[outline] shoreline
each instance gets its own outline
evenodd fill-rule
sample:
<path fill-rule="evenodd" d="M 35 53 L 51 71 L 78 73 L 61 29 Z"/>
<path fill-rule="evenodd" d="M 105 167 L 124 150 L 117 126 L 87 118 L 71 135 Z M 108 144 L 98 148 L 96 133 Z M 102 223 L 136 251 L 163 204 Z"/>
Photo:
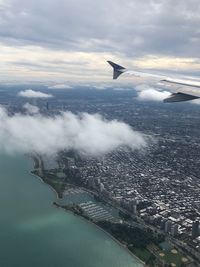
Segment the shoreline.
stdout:
<path fill-rule="evenodd" d="M 60 198 L 56 190 L 50 185 L 43 180 L 40 176 L 33 173 L 32 172 L 31 170 L 30 173 L 30 174 L 34 176 L 42 183 L 46 185 L 55 193 L 56 197 L 58 200 L 63 199 L 61 198 Z"/>
<path fill-rule="evenodd" d="M 98 228 L 99 230 L 103 232 L 119 245 L 121 247 L 127 251 L 125 252 L 128 252 L 131 257 L 135 258 L 138 262 L 144 266 L 146 266 L 144 262 L 138 257 L 134 254 L 124 245 L 117 239 L 108 232 L 95 223 L 90 220 L 89 220 L 82 216 L 74 213 L 73 211 L 67 210 L 59 206 L 57 206 L 53 204 L 56 208 L 61 209 L 68 213 L 72 214 L 72 215 L 77 217 L 86 222 Z"/>
<path fill-rule="evenodd" d="M 121 247 L 127 251 L 125 252 L 128 252 L 130 256 L 134 258 L 140 262 L 143 266 L 145 266 L 145 262 L 144 262 L 138 257 L 134 254 L 124 245 L 118 240 L 108 232 L 102 228 L 100 226 L 89 220 L 80 215 L 78 215 L 73 212 L 69 210 L 65 210 L 64 208 L 57 206 L 55 206 L 52 202 L 52 205 L 59 209 L 61 209 L 66 212 L 74 215 L 75 216 L 76 216 L 82 220 L 95 226 L 100 230 L 106 234 L 107 235 Z M 39 181 L 46 185 L 55 193 L 57 199 L 60 199 L 56 190 L 48 184 L 44 182 L 44 180 L 39 176 L 30 172 L 33 176 L 37 177 Z"/>
<path fill-rule="evenodd" d="M 123 244 L 108 232 L 104 229 L 102 228 L 98 225 L 90 220 L 87 219 L 80 215 L 76 214 L 72 211 L 68 210 L 65 210 L 64 208 L 57 206 L 55 207 L 58 208 L 70 213 L 84 221 L 91 224 L 92 225 L 96 227 L 105 234 L 109 237 L 128 253 L 129 253 L 129 255 L 140 263 L 140 264 L 144 266 L 142 267 L 146 266 L 144 262 L 142 260 L 129 250 L 127 246 Z M 49 187 L 55 194 L 57 199 L 63 199 L 61 198 L 60 198 L 58 193 L 50 184 L 46 183 L 42 177 L 34 173 L 33 172 L 36 166 L 36 157 L 32 155 L 29 155 L 29 156 L 33 161 L 34 162 L 33 166 L 33 170 L 29 172 L 34 176 L 41 182 Z M 51 204 L 54 206 L 55 206 L 53 203 Z"/>
<path fill-rule="evenodd" d="M 31 154 L 26 155 L 32 160 L 33 164 L 33 170 L 30 171 L 30 174 L 36 177 L 38 178 L 36 179 L 39 179 L 43 184 L 48 185 L 49 188 L 55 193 L 58 200 L 61 199 L 59 196 L 58 192 L 54 189 L 56 188 L 53 188 L 50 184 L 46 183 L 42 177 L 34 173 L 33 174 L 34 169 L 38 168 L 36 166 L 37 162 L 36 164 L 37 157 Z"/>
<path fill-rule="evenodd" d="M 138 259 L 138 262 L 144 266 L 145 266 L 145 262 L 144 262 L 138 257 L 130 251 L 127 247 L 127 246 L 124 245 L 118 240 L 108 232 L 102 228 L 100 226 L 89 220 L 88 220 L 85 218 L 81 216 L 74 214 L 76 216 L 81 217 L 81 218 L 89 223 L 91 223 L 91 224 L 96 226 L 96 227 L 107 235 L 121 247 L 127 251 L 130 255 L 132 257 L 136 259 L 137 261 Z"/>

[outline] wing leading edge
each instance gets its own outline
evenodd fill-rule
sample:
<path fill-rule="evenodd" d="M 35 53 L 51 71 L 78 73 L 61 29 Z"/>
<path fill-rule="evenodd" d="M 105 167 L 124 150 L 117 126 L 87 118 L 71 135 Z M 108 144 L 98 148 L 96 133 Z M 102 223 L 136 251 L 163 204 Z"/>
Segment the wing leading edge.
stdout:
<path fill-rule="evenodd" d="M 147 73 L 136 71 L 129 70 L 126 68 L 115 63 L 111 61 L 106 61 L 112 66 L 113 70 L 113 79 L 117 79 L 121 74 L 126 73 L 127 73 L 134 76 L 145 77 L 150 77 L 155 78 L 161 82 L 163 82 L 167 84 L 172 84 L 177 85 L 194 88 L 199 88 L 200 90 L 200 84 L 196 84 L 195 82 L 184 82 L 166 78 L 165 76 L 158 75 Z M 192 93 L 192 94 L 178 91 L 177 93 L 172 93 L 168 98 L 164 99 L 165 104 L 166 103 L 179 102 L 192 100 L 200 98 L 200 96 L 198 96 Z M 197 93 L 200 94 L 200 92 Z"/>

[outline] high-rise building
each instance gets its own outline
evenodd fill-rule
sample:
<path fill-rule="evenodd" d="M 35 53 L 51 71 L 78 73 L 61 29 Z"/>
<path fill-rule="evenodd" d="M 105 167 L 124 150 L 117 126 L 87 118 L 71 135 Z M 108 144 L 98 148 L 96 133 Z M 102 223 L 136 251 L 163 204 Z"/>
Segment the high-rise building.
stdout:
<path fill-rule="evenodd" d="M 176 224 L 174 224 L 171 229 L 171 235 L 173 236 L 177 236 L 178 234 L 178 225 Z"/>
<path fill-rule="evenodd" d="M 192 238 L 194 239 L 199 236 L 199 221 L 194 221 L 192 225 Z"/>
<path fill-rule="evenodd" d="M 165 232 L 167 233 L 171 233 L 171 229 L 172 223 L 169 219 L 165 224 Z"/>
<path fill-rule="evenodd" d="M 165 224 L 167 220 L 168 219 L 162 218 L 160 224 L 160 229 L 163 230 L 165 229 Z"/>
<path fill-rule="evenodd" d="M 93 189 L 95 186 L 95 181 L 93 176 L 89 176 L 88 179 L 88 186 Z"/>
<path fill-rule="evenodd" d="M 104 184 L 100 182 L 99 188 L 100 186 L 100 192 L 102 193 L 105 189 L 104 185 L 102 185 Z"/>
<path fill-rule="evenodd" d="M 137 205 L 133 205 L 132 207 L 133 211 L 133 214 L 136 215 L 137 213 Z"/>

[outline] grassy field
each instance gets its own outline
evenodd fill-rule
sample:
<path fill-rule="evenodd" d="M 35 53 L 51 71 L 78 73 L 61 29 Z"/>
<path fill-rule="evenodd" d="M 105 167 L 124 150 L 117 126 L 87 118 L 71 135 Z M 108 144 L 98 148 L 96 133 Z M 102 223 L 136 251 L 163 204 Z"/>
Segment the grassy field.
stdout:
<path fill-rule="evenodd" d="M 144 262 L 148 263 L 148 266 L 152 267 L 154 266 L 154 262 L 155 258 L 149 250 L 147 249 L 134 248 L 133 251 L 134 254 Z"/>
<path fill-rule="evenodd" d="M 141 259 L 145 262 L 148 261 L 151 256 L 151 253 L 146 249 L 144 249 L 134 248 L 133 252 L 137 257 Z"/>
<path fill-rule="evenodd" d="M 188 259 L 185 257 L 175 249 L 171 249 L 173 250 L 161 250 L 157 251 L 157 254 L 159 258 L 167 263 L 171 264 L 175 267 L 176 265 L 176 267 L 180 267 L 182 263 L 187 262 L 188 262 Z"/>

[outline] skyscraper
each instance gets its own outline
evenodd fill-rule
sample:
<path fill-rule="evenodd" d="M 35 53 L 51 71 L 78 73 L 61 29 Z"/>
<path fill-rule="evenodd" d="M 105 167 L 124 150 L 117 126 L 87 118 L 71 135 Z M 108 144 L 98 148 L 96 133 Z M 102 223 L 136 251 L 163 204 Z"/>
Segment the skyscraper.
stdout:
<path fill-rule="evenodd" d="M 171 231 L 172 223 L 169 219 L 165 224 L 165 231 L 166 233 L 170 233 Z"/>
<path fill-rule="evenodd" d="M 171 232 L 172 236 L 177 236 L 178 234 L 178 225 L 176 224 L 174 224 L 171 229 Z"/>
<path fill-rule="evenodd" d="M 194 239 L 199 236 L 199 221 L 194 221 L 192 225 L 192 238 Z"/>

